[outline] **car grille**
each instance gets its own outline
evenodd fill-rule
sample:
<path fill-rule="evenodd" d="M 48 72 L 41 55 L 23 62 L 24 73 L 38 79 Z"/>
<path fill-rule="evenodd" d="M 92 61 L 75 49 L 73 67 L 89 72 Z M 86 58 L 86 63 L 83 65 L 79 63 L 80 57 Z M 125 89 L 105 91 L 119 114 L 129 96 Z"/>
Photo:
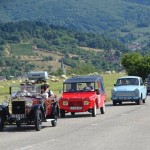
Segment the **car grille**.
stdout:
<path fill-rule="evenodd" d="M 82 102 L 80 101 L 69 101 L 69 107 L 82 107 Z"/>
<path fill-rule="evenodd" d="M 118 91 L 117 93 L 116 91 L 116 96 L 135 96 L 135 93 L 131 91 Z"/>
<path fill-rule="evenodd" d="M 25 101 L 13 101 L 12 104 L 12 114 L 25 114 Z"/>

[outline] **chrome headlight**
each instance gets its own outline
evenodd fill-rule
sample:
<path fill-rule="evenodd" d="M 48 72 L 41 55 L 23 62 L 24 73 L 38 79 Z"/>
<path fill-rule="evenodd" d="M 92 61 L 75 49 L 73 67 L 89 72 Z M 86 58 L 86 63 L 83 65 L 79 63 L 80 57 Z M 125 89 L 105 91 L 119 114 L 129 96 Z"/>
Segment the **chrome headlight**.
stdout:
<path fill-rule="evenodd" d="M 139 96 L 139 91 L 140 90 L 136 89 L 133 91 L 135 92 L 135 96 Z"/>
<path fill-rule="evenodd" d="M 63 105 L 66 106 L 68 105 L 68 101 L 63 101 Z"/>
<path fill-rule="evenodd" d="M 26 106 L 29 107 L 31 107 L 33 105 L 33 101 L 31 100 L 27 100 L 26 102 Z"/>
<path fill-rule="evenodd" d="M 9 100 L 4 100 L 2 103 L 2 105 L 7 106 L 9 105 Z"/>

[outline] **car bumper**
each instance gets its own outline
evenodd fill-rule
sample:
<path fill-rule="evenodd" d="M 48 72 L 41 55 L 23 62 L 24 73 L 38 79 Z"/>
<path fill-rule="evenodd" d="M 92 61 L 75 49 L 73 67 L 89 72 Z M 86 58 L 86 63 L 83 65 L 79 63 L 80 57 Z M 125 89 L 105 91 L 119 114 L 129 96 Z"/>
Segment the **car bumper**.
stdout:
<path fill-rule="evenodd" d="M 114 97 L 110 99 L 113 101 L 139 101 L 141 99 L 138 97 Z"/>

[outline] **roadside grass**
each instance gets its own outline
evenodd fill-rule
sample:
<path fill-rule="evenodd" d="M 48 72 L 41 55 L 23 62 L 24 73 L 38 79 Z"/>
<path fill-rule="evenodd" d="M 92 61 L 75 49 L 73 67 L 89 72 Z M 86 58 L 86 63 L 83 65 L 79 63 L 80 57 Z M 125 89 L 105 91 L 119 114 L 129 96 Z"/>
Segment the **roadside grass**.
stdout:
<path fill-rule="evenodd" d="M 107 101 L 110 101 L 111 99 L 111 89 L 112 89 L 115 82 L 117 78 L 126 75 L 124 74 L 119 74 L 115 73 L 117 74 L 104 74 L 102 75 L 103 77 L 105 88 L 106 93 L 107 97 Z M 9 87 L 13 85 L 15 85 L 21 83 L 17 80 L 9 80 L 1 82 L 0 83 L 0 103 L 1 105 L 2 101 L 6 99 L 7 96 L 9 98 L 10 97 L 9 92 Z M 61 93 L 63 89 L 63 83 L 64 79 L 63 81 L 61 78 L 59 82 L 53 82 L 49 80 L 48 83 L 50 84 L 50 88 L 54 93 L 55 95 L 56 93 L 57 97 L 58 99 L 61 95 Z"/>

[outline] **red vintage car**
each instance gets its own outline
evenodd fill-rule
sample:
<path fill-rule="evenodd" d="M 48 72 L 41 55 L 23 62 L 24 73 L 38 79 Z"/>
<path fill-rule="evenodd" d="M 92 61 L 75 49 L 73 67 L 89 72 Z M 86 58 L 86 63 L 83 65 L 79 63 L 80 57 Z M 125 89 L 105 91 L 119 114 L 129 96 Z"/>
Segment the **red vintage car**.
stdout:
<path fill-rule="evenodd" d="M 106 95 L 103 80 L 104 79 L 100 76 L 77 76 L 68 79 L 64 81 L 63 86 L 63 92 L 59 100 L 60 115 L 63 119 L 64 118 L 66 113 L 70 112 L 72 114 L 70 115 L 75 115 L 75 113 L 81 112 L 85 112 L 87 111 L 91 113 L 94 118 L 95 118 L 97 109 L 99 109 L 102 115 L 103 114 L 105 113 L 105 109 Z"/>
<path fill-rule="evenodd" d="M 21 127 L 21 125 L 34 125 L 36 130 L 37 131 L 41 130 L 42 124 L 42 122 L 51 122 L 52 126 L 56 126 L 57 122 L 57 113 L 58 107 L 56 97 L 49 97 L 46 99 L 42 97 L 41 92 L 41 85 L 26 85 L 22 86 L 14 86 L 10 87 L 10 91 L 11 97 L 9 100 L 5 100 L 1 106 L 0 104 L 0 131 L 3 131 L 5 125 L 16 125 L 17 127 Z"/>

